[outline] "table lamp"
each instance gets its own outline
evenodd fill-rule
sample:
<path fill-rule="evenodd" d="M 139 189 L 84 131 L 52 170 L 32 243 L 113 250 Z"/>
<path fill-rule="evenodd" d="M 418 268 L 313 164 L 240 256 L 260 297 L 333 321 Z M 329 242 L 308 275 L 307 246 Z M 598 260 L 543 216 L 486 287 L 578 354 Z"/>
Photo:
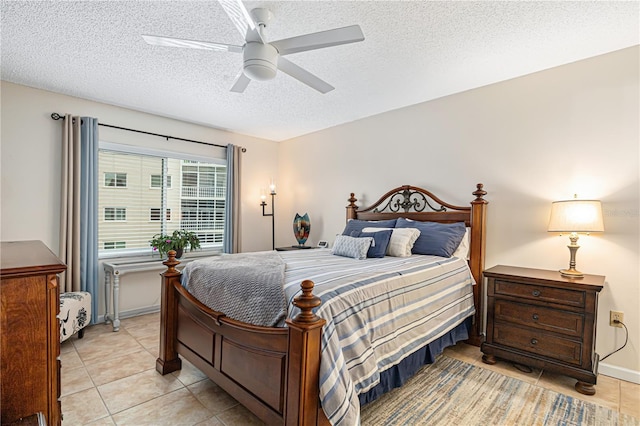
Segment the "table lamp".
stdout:
<path fill-rule="evenodd" d="M 576 263 L 575 259 L 577 250 L 580 246 L 577 243 L 579 233 L 603 232 L 604 230 L 601 202 L 597 200 L 584 200 L 572 199 L 574 200 L 557 201 L 552 203 L 548 231 L 564 233 L 569 232 L 570 243 L 568 247 L 570 251 L 570 258 L 569 269 L 559 270 L 563 276 L 573 278 L 581 278 L 585 275 L 581 272 L 575 269 Z"/>

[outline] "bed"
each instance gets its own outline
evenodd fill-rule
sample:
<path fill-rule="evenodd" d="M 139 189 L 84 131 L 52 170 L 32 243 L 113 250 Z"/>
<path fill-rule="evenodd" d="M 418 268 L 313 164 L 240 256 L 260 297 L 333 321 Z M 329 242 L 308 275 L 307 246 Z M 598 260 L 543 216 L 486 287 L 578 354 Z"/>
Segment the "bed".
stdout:
<path fill-rule="evenodd" d="M 165 264 L 168 269 L 162 274 L 160 351 L 156 364 L 157 371 L 164 375 L 182 368 L 180 355 L 201 370 L 217 384 L 267 424 L 290 424 L 307 425 L 330 424 L 328 417 L 335 423 L 350 424 L 357 422 L 359 414 L 348 408 L 329 408 L 326 389 L 327 375 L 341 374 L 326 362 L 327 339 L 322 330 L 334 330 L 335 322 L 331 317 L 322 318 L 315 314 L 330 304 L 323 286 L 323 274 L 308 272 L 319 284 L 314 295 L 314 280 L 303 279 L 292 302 L 294 306 L 285 327 L 259 326 L 236 320 L 203 304 L 182 285 L 182 273 L 175 268 L 179 263 L 171 251 Z M 441 332 L 435 332 L 426 345 L 422 335 L 413 338 L 418 346 L 400 356 L 401 362 L 385 368 L 384 374 L 372 383 L 358 377 L 356 381 L 365 391 L 356 397 L 355 405 L 367 403 L 390 388 L 400 385 L 405 377 L 425 363 L 429 363 L 445 346 L 463 338 L 477 346 L 480 342 L 481 318 L 482 272 L 484 265 L 486 203 L 483 184 L 478 184 L 473 194 L 476 198 L 467 206 L 458 206 L 442 201 L 428 190 L 408 185 L 392 189 L 369 207 L 359 208 L 353 192 L 346 208 L 346 218 L 362 221 L 402 220 L 448 224 L 464 223 L 469 237 L 468 259 L 461 260 L 455 257 L 424 260 L 412 255 L 405 261 L 429 264 L 435 260 L 440 274 L 451 275 L 449 270 L 460 270 L 460 263 L 467 263 L 464 268 L 476 284 L 469 287 L 470 294 L 455 323 Z M 283 253 L 292 265 L 308 263 L 316 264 L 326 258 L 331 262 L 329 250 L 321 249 Z M 305 271 L 288 275 L 289 283 L 299 283 Z M 380 261 L 399 263 L 387 256 Z M 322 403 L 331 414 L 326 415 Z M 427 329 L 438 328 L 432 324 Z M 354 401 L 353 394 L 347 398 Z"/>

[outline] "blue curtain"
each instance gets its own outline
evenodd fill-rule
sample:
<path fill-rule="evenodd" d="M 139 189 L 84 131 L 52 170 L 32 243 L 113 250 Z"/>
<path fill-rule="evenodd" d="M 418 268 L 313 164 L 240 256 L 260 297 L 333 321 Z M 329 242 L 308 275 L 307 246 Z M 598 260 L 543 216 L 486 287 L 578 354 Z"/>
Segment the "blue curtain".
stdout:
<path fill-rule="evenodd" d="M 92 323 L 96 324 L 98 320 L 98 302 L 99 298 L 98 291 L 98 168 L 98 148 L 99 144 L 98 131 L 98 119 L 89 117 L 81 117 L 81 167 L 80 204 L 80 264 L 81 290 L 89 292 L 92 296 Z"/>
<path fill-rule="evenodd" d="M 240 251 L 240 229 L 239 225 L 240 209 L 239 197 L 240 187 L 240 156 L 241 148 L 232 144 L 228 144 L 226 149 L 227 169 L 227 186 L 226 191 L 225 214 L 223 250 L 226 253 L 236 253 Z"/>
<path fill-rule="evenodd" d="M 60 292 L 88 291 L 92 296 L 92 323 L 98 323 L 98 231 L 97 227 L 98 219 L 98 120 L 90 117 L 77 117 L 67 114 L 65 118 L 62 146 L 61 212 L 59 257 L 67 266 L 67 271 L 60 276 Z"/>

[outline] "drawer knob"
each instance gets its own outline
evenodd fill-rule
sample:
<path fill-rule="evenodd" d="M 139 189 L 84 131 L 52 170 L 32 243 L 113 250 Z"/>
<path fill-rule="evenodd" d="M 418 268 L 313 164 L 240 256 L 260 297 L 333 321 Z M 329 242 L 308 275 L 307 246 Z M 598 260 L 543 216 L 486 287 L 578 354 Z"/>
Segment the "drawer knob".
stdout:
<path fill-rule="evenodd" d="M 538 290 L 533 290 L 532 295 L 536 297 L 540 296 L 541 292 Z"/>
<path fill-rule="evenodd" d="M 531 342 L 532 345 L 536 345 L 538 343 L 537 339 L 533 338 L 532 337 Z"/>
<path fill-rule="evenodd" d="M 538 314 L 533 314 L 532 317 L 534 321 L 538 321 L 539 319 L 539 318 Z"/>

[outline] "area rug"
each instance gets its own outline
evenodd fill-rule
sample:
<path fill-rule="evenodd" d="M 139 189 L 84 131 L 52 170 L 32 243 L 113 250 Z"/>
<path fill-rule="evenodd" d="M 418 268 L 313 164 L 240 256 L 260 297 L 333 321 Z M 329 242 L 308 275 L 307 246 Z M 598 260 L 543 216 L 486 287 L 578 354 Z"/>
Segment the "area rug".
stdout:
<path fill-rule="evenodd" d="M 640 420 L 604 407 L 565 395 L 442 355 L 434 364 L 424 367 L 402 387 L 394 390 L 362 408 L 361 413 L 361 423 L 366 426 L 389 425 L 461 425 L 465 426 L 482 425 L 576 425 L 640 425 Z"/>

